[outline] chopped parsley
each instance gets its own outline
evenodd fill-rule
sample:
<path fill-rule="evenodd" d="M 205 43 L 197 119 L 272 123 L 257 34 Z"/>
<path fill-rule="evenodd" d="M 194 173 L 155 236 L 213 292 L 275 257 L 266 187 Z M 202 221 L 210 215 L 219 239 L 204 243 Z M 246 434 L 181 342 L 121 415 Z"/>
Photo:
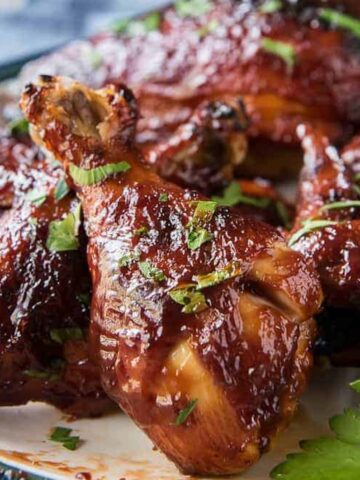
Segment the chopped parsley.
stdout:
<path fill-rule="evenodd" d="M 325 205 L 320 208 L 320 211 L 326 211 L 336 209 L 349 208 L 353 208 L 360 207 L 360 200 L 344 200 L 346 201 L 341 201 L 330 203 Z"/>
<path fill-rule="evenodd" d="M 27 194 L 26 198 L 34 205 L 38 207 L 42 205 L 46 200 L 47 196 L 47 193 L 41 190 L 38 190 L 34 189 Z"/>
<path fill-rule="evenodd" d="M 232 262 L 222 269 L 206 274 L 195 276 L 194 275 L 194 279 L 197 283 L 197 289 L 202 289 L 214 286 L 219 284 L 229 279 L 239 276 L 242 272 L 240 267 L 239 262 Z"/>
<path fill-rule="evenodd" d="M 177 426 L 179 426 L 185 423 L 188 418 L 194 410 L 199 400 L 195 399 L 191 401 L 190 401 L 188 405 L 182 410 L 179 413 L 176 419 L 175 424 Z"/>
<path fill-rule="evenodd" d="M 259 11 L 262 13 L 267 14 L 274 13 L 282 9 L 283 5 L 281 0 L 265 0 L 263 4 L 259 7 Z"/>
<path fill-rule="evenodd" d="M 61 443 L 63 447 L 69 450 L 75 450 L 78 446 L 80 440 L 80 436 L 71 436 L 72 430 L 68 428 L 62 427 L 55 427 L 52 432 L 50 436 L 50 440 L 54 442 Z"/>
<path fill-rule="evenodd" d="M 288 455 L 286 461 L 273 469 L 270 475 L 272 479 L 277 480 L 357 480 L 360 476 L 360 409 L 346 409 L 343 414 L 335 416 L 329 420 L 330 428 L 334 435 L 333 437 L 328 436 L 300 442 L 302 452 Z M 360 382 L 356 381 L 350 385 L 357 391 Z"/>
<path fill-rule="evenodd" d="M 333 9 L 329 8 L 324 8 L 320 10 L 319 15 L 321 19 L 346 30 L 347 30 L 355 36 L 360 38 L 360 20 L 348 15 Z"/>
<path fill-rule="evenodd" d="M 248 196 L 243 194 L 239 183 L 234 181 L 229 184 L 225 189 L 222 196 L 216 196 L 212 197 L 212 200 L 221 206 L 235 206 L 239 204 L 243 204 L 252 206 L 260 208 L 267 208 L 271 203 L 269 199 L 265 198 L 259 198 Z"/>
<path fill-rule="evenodd" d="M 196 290 L 196 284 L 185 284 L 177 287 L 173 289 L 169 292 L 169 295 L 173 301 L 183 306 L 182 312 L 187 314 L 198 313 L 206 309 L 207 305 L 205 297 L 202 292 Z"/>
<path fill-rule="evenodd" d="M 56 252 L 60 252 L 76 250 L 80 247 L 78 236 L 80 221 L 81 203 L 76 208 L 74 212 L 69 213 L 63 220 L 55 220 L 50 223 L 47 241 L 46 245 L 50 251 Z"/>
<path fill-rule="evenodd" d="M 159 202 L 167 202 L 168 200 L 168 194 L 166 193 L 161 193 L 159 196 Z"/>
<path fill-rule="evenodd" d="M 138 20 L 123 19 L 119 20 L 112 25 L 112 30 L 116 33 L 123 33 L 128 35 L 133 36 L 144 34 L 149 32 L 159 30 L 161 23 L 161 14 L 158 12 L 152 12 L 143 18 Z"/>
<path fill-rule="evenodd" d="M 175 9 L 178 15 L 184 17 L 188 16 L 193 17 L 198 17 L 207 13 L 210 11 L 212 2 L 209 0 L 177 0 L 175 3 Z"/>
<path fill-rule="evenodd" d="M 149 232 L 149 226 L 148 228 L 145 224 L 134 231 L 134 236 L 143 236 L 148 234 Z"/>
<path fill-rule="evenodd" d="M 217 202 L 208 200 L 206 201 L 192 201 L 191 203 L 196 206 L 194 214 L 189 224 L 190 225 L 202 225 L 209 222 L 212 218 L 215 212 L 217 206 Z"/>
<path fill-rule="evenodd" d="M 84 338 L 84 334 L 82 329 L 77 327 L 70 327 L 66 328 L 54 329 L 50 330 L 50 338 L 56 343 L 60 344 L 64 344 L 68 341 L 73 340 L 81 340 Z"/>
<path fill-rule="evenodd" d="M 206 229 L 202 228 L 194 228 L 189 231 L 187 237 L 187 244 L 190 250 L 195 250 L 199 248 L 205 243 L 211 241 L 213 238 L 213 234 L 207 231 Z"/>
<path fill-rule="evenodd" d="M 291 236 L 288 242 L 288 246 L 292 246 L 302 237 L 316 230 L 330 226 L 336 225 L 338 222 L 334 221 L 324 220 L 317 220 L 309 219 L 302 222 L 303 227 L 301 228 Z"/>
<path fill-rule="evenodd" d="M 82 186 L 89 186 L 100 182 L 104 180 L 110 176 L 119 173 L 123 173 L 128 171 L 131 167 L 129 163 L 124 161 L 117 163 L 111 163 L 91 169 L 84 169 L 77 166 L 73 164 L 70 164 L 69 171 L 71 176 L 76 183 Z"/>
<path fill-rule="evenodd" d="M 64 178 L 63 178 L 58 181 L 56 186 L 55 189 L 54 196 L 56 201 L 59 201 L 66 197 L 67 195 L 70 191 L 69 187 Z"/>
<path fill-rule="evenodd" d="M 158 269 L 151 264 L 150 262 L 146 261 L 142 262 L 139 262 L 138 267 L 139 265 L 139 269 L 143 276 L 147 279 L 156 280 L 154 281 L 160 282 L 166 279 L 166 277 L 163 272 L 162 270 Z"/>
<path fill-rule="evenodd" d="M 60 359 L 53 359 L 50 364 L 50 368 L 42 369 L 28 369 L 24 371 L 25 375 L 32 378 L 54 382 L 59 380 L 63 371 L 65 364 L 64 360 Z"/>
<path fill-rule="evenodd" d="M 90 293 L 86 292 L 85 293 L 81 293 L 76 296 L 77 300 L 81 303 L 86 306 L 89 306 L 91 302 Z"/>
<path fill-rule="evenodd" d="M 140 253 L 136 251 L 132 252 L 130 252 L 120 257 L 119 262 L 119 266 L 122 267 L 126 267 L 130 265 L 132 263 L 139 260 L 140 256 Z"/>
<path fill-rule="evenodd" d="M 216 19 L 212 19 L 209 23 L 203 26 L 203 27 L 198 30 L 198 34 L 200 38 L 204 38 L 205 37 L 209 34 L 213 32 L 218 28 L 220 24 L 219 23 Z"/>
<path fill-rule="evenodd" d="M 7 126 L 7 129 L 11 135 L 25 135 L 29 133 L 29 122 L 24 118 L 13 119 Z"/>
<path fill-rule="evenodd" d="M 275 40 L 267 37 L 263 37 L 261 41 L 261 46 L 263 50 L 270 54 L 275 55 L 282 59 L 289 69 L 293 69 L 297 60 L 296 56 L 296 52 L 294 47 L 292 44 L 280 41 Z"/>

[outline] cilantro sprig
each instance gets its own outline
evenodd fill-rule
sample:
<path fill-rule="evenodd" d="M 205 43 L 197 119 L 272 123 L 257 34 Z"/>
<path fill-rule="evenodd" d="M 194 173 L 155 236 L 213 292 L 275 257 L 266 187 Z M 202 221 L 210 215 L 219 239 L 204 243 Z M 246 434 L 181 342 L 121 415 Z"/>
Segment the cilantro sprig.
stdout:
<path fill-rule="evenodd" d="M 54 442 L 61 443 L 63 447 L 69 450 L 76 450 L 78 446 L 80 441 L 80 436 L 71 436 L 72 430 L 68 428 L 62 427 L 55 427 L 52 432 L 50 436 L 50 440 Z"/>
<path fill-rule="evenodd" d="M 286 461 L 273 469 L 270 475 L 273 480 L 358 480 L 360 477 L 360 408 L 354 409 L 350 408 L 345 410 L 343 414 L 332 417 L 329 422 L 330 428 L 334 435 L 333 437 L 323 437 L 313 440 L 308 440 L 300 442 L 301 452 L 288 455 Z M 360 381 L 356 381 L 350 384 L 355 391 L 359 392 Z"/>

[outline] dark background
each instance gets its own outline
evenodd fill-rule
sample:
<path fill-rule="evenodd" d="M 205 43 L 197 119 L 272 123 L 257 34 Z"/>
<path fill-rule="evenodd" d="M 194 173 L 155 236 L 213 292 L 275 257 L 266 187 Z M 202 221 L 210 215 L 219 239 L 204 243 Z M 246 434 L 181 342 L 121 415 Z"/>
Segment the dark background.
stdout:
<path fill-rule="evenodd" d="M 115 19 L 131 16 L 170 2 L 167 0 L 0 0 L 0 66 L 42 51 L 56 47 L 74 38 L 78 38 L 105 29 Z"/>

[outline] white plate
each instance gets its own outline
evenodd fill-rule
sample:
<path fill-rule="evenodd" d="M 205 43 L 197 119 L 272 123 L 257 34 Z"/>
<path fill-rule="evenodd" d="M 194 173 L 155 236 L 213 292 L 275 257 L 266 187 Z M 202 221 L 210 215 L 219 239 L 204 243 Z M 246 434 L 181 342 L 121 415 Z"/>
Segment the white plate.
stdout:
<path fill-rule="evenodd" d="M 83 479 L 100 480 L 180 480 L 185 479 L 162 454 L 153 450 L 151 442 L 122 413 L 115 413 L 98 419 L 70 421 L 53 408 L 42 404 L 31 404 L 24 407 L 0 408 L 0 462 L 51 479 L 62 480 L 75 479 L 80 472 L 86 472 L 91 475 Z M 241 476 L 241 480 L 266 480 L 271 469 L 285 458 L 286 453 L 298 450 L 298 442 L 303 439 L 311 438 L 328 433 L 328 420 L 331 416 L 356 403 L 360 398 L 348 387 L 349 382 L 360 376 L 359 369 L 327 369 L 314 372 L 310 387 L 302 399 L 298 413 L 286 432 L 280 436 L 271 452 L 265 455 L 257 465 Z M 67 426 L 84 440 L 75 452 L 68 451 L 61 446 L 48 440 L 49 431 L 56 426 Z"/>

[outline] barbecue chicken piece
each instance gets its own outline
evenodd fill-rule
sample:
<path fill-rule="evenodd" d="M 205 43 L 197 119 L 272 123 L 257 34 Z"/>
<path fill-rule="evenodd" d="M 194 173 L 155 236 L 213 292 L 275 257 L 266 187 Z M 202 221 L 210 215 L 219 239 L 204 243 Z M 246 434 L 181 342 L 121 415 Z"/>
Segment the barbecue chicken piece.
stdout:
<path fill-rule="evenodd" d="M 234 177 L 234 171 L 237 166 L 242 163 L 247 151 L 247 141 L 244 132 L 248 126 L 248 121 L 242 101 L 238 99 L 233 106 L 219 101 L 206 102 L 198 107 L 189 121 L 178 127 L 171 137 L 156 145 L 152 145 L 148 150 L 144 150 L 144 160 L 162 177 L 184 187 L 194 187 L 204 193 L 210 194 L 217 188 L 223 186 Z"/>
<path fill-rule="evenodd" d="M 5 136 L 0 138 L 0 163 L 2 183 L 0 190 L 1 206 L 5 207 L 0 218 L 0 406 L 24 404 L 31 400 L 48 402 L 75 416 L 99 415 L 112 404 L 101 388 L 98 369 L 90 358 L 88 344 L 89 310 L 87 303 L 90 291 L 90 280 L 85 257 L 85 239 L 81 227 L 78 235 L 71 231 L 72 222 L 79 219 L 78 201 L 70 193 L 61 198 L 60 190 L 56 189 L 63 177 L 62 169 L 44 158 L 34 146 L 30 147 L 16 139 Z M 54 244 L 57 236 L 54 222 L 67 217 L 67 228 L 57 228 L 58 245 Z M 51 235 L 54 239 L 49 243 Z"/>
<path fill-rule="evenodd" d="M 22 97 L 22 108 L 45 147 L 64 165 L 82 203 L 88 236 L 88 260 L 93 282 L 91 330 L 92 347 L 101 367 L 104 389 L 150 437 L 153 441 L 183 472 L 202 474 L 228 474 L 240 471 L 252 465 L 268 447 L 271 440 L 290 420 L 305 384 L 311 361 L 311 348 L 314 331 L 313 315 L 317 312 L 323 298 L 316 272 L 308 267 L 302 256 L 286 247 L 281 235 L 272 227 L 242 215 L 234 209 L 218 207 L 204 197 L 163 180 L 140 163 L 140 155 L 132 145 L 138 113 L 130 90 L 112 85 L 96 92 L 70 80 L 45 76 L 38 83 L 28 85 Z"/>
<path fill-rule="evenodd" d="M 342 157 L 330 143 L 327 138 L 313 131 L 309 127 L 299 126 L 299 132 L 305 153 L 304 160 L 304 166 L 300 177 L 298 206 L 295 224 L 290 239 L 289 244 L 296 250 L 302 253 L 317 269 L 320 275 L 327 303 L 332 306 L 348 308 L 360 308 L 360 198 L 354 177 L 352 168 L 349 164 L 350 154 L 350 149 L 346 149 Z"/>
<path fill-rule="evenodd" d="M 190 7 L 175 6 L 134 21 L 120 22 L 113 27 L 115 31 L 98 35 L 87 41 L 75 42 L 63 49 L 26 66 L 21 75 L 22 82 L 26 83 L 45 73 L 67 75 L 96 88 L 114 81 L 124 82 L 133 89 L 138 99 L 142 117 L 139 122 L 137 140 L 145 149 L 169 139 L 180 125 L 188 121 L 197 107 L 205 101 L 219 101 L 232 102 L 241 96 L 251 119 L 250 134 L 260 140 L 251 145 L 248 159 L 242 171 L 263 176 L 285 176 L 289 171 L 296 173 L 301 164 L 300 149 L 294 149 L 294 144 L 299 145 L 296 130 L 299 123 L 307 122 L 333 140 L 339 140 L 351 132 L 353 124 L 360 124 L 360 62 L 359 43 L 354 35 L 346 29 L 337 28 L 324 17 L 324 8 L 333 6 L 333 2 L 302 2 L 282 1 L 283 7 L 269 13 L 265 12 L 264 1 L 209 0 L 198 14 Z M 288 145 L 285 154 L 283 149 L 273 141 Z"/>

